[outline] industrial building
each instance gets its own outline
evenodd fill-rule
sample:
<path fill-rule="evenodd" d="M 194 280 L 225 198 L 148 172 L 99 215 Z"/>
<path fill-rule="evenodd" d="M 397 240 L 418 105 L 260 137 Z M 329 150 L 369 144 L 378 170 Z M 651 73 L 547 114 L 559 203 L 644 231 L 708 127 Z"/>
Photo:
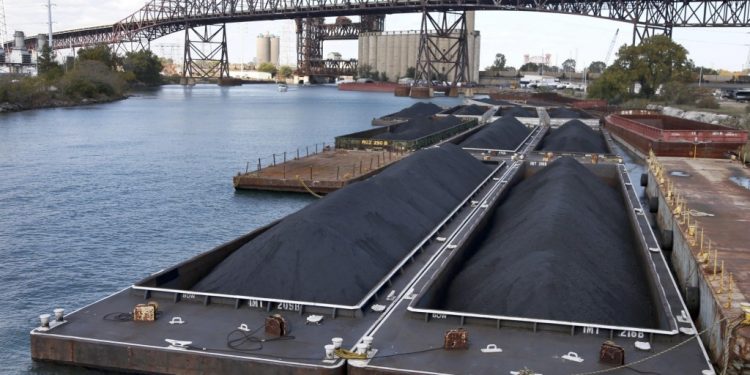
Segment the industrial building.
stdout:
<path fill-rule="evenodd" d="M 358 43 L 358 59 L 360 67 L 369 65 L 373 71 L 384 72 L 390 81 L 396 81 L 400 78 L 406 76 L 407 68 L 416 67 L 418 58 L 420 38 L 420 30 L 413 31 L 375 32 L 360 33 Z M 468 54 L 468 73 L 471 81 L 478 82 L 479 78 L 480 32 L 474 30 L 474 11 L 468 11 L 466 15 Z M 451 41 L 447 39 L 441 39 L 439 43 L 442 49 L 447 49 Z M 454 79 L 450 75 L 449 80 Z"/>
<path fill-rule="evenodd" d="M 278 36 L 267 33 L 258 36 L 256 40 L 256 64 L 258 65 L 270 62 L 275 66 L 279 66 L 280 44 L 280 39 Z"/>

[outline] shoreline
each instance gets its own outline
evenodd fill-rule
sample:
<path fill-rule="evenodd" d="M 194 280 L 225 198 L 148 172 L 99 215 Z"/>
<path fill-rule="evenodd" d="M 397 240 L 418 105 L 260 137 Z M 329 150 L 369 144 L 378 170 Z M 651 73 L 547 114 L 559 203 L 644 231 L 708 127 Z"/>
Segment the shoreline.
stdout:
<path fill-rule="evenodd" d="M 14 113 L 32 110 L 46 109 L 63 108 L 75 107 L 110 103 L 130 98 L 132 94 L 126 94 L 118 97 L 102 99 L 85 99 L 78 101 L 52 100 L 42 105 L 32 106 L 26 106 L 19 104 L 15 104 L 7 102 L 3 103 L 0 103 L 0 114 L 5 114 Z"/>

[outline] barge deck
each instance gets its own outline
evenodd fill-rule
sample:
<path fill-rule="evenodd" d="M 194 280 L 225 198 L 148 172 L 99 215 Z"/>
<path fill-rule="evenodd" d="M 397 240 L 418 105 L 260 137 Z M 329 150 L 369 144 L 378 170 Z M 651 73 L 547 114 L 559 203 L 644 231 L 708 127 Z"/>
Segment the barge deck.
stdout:
<path fill-rule="evenodd" d="M 233 179 L 234 189 L 297 192 L 312 192 L 318 194 L 327 194 L 354 182 L 370 177 L 389 165 L 409 155 L 407 152 L 394 152 L 379 150 L 347 150 L 335 149 L 325 150 L 316 154 L 271 165 L 255 171 L 237 175 Z"/>
<path fill-rule="evenodd" d="M 750 174 L 740 163 L 721 159 L 691 159 L 672 157 L 657 157 L 651 153 L 645 191 L 665 247 L 670 249 L 673 266 L 689 305 L 697 313 L 698 326 L 708 330 L 703 336 L 713 360 L 721 365 L 728 364 L 727 373 L 739 373 L 750 366 L 750 321 L 743 322 L 742 303 L 747 303 L 750 290 L 750 255 L 748 245 L 750 241 L 750 191 L 747 186 Z"/>

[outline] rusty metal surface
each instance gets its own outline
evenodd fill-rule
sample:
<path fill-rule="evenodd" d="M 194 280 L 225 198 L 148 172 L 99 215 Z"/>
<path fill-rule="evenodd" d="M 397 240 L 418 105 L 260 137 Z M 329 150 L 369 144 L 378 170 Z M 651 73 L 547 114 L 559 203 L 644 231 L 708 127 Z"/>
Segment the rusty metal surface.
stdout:
<path fill-rule="evenodd" d="M 602 345 L 600 350 L 599 357 L 599 361 L 607 364 L 619 366 L 625 364 L 625 352 L 623 348 L 610 341 L 605 341 Z"/>
<path fill-rule="evenodd" d="M 628 128 L 620 126 L 610 120 L 612 120 L 609 116 L 605 122 L 605 128 L 630 146 L 635 148 L 637 152 L 643 155 L 647 155 L 651 149 L 658 156 L 674 156 L 693 157 L 694 155 L 701 158 L 726 158 L 729 151 L 737 151 L 739 147 L 744 145 L 743 141 L 735 141 L 729 140 L 725 141 L 705 142 L 683 142 L 663 140 L 650 137 L 648 135 L 634 131 Z"/>
<path fill-rule="evenodd" d="M 336 149 L 299 158 L 289 155 L 286 161 L 280 158 L 277 163 L 259 170 L 238 175 L 233 178 L 234 189 L 268 190 L 273 191 L 302 192 L 308 191 L 300 180 L 315 193 L 324 194 L 332 192 L 349 184 L 368 177 L 391 164 L 409 155 L 409 153 L 403 153 L 369 150 L 340 150 Z"/>
<path fill-rule="evenodd" d="M 468 349 L 469 341 L 468 333 L 464 328 L 459 328 L 450 330 L 445 333 L 444 342 L 444 348 L 448 350 L 463 350 Z"/>
<path fill-rule="evenodd" d="M 138 321 L 154 321 L 156 316 L 156 306 L 153 304 L 137 304 L 134 309 L 133 314 L 133 320 Z"/>
<path fill-rule="evenodd" d="M 718 259 L 725 261 L 726 272 L 732 273 L 734 282 L 742 294 L 747 297 L 750 291 L 750 191 L 731 181 L 729 177 L 741 177 L 750 178 L 750 171 L 739 164 L 728 160 L 710 159 L 694 159 L 662 157 L 658 159 L 665 169 L 670 181 L 674 182 L 674 191 L 686 200 L 688 208 L 695 211 L 690 222 L 697 221 L 698 228 L 702 228 L 706 242 L 710 239 L 714 250 L 718 250 Z M 698 246 L 693 246 L 694 256 L 698 255 L 699 250 Z"/>

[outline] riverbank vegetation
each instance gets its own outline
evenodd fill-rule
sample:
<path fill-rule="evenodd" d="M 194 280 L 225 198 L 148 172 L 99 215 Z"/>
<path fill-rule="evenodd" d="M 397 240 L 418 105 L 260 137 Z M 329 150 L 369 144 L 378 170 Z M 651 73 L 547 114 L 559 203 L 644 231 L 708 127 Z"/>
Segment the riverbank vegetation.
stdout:
<path fill-rule="evenodd" d="M 38 58 L 38 75 L 34 77 L 28 76 L 7 76 L 0 78 L 0 112 L 50 107 L 71 106 L 92 103 L 106 102 L 123 99 L 130 88 L 154 86 L 162 83 L 161 75 L 162 65 L 158 57 L 150 51 L 127 52 L 123 57 L 113 53 L 109 47 L 103 45 L 80 49 L 77 54 L 76 58 L 63 64 L 57 62 L 53 51 L 48 47 L 43 48 Z"/>
<path fill-rule="evenodd" d="M 636 107 L 640 103 L 657 102 L 668 105 L 693 106 L 697 108 L 716 109 L 720 106 L 712 95 L 712 90 L 690 86 L 689 82 L 697 82 L 701 67 L 696 67 L 688 57 L 688 51 L 681 45 L 661 34 L 643 40 L 640 45 L 621 47 L 613 64 L 605 69 L 600 78 L 594 81 L 588 88 L 589 97 L 608 100 L 612 104 L 622 104 L 626 107 Z"/>

